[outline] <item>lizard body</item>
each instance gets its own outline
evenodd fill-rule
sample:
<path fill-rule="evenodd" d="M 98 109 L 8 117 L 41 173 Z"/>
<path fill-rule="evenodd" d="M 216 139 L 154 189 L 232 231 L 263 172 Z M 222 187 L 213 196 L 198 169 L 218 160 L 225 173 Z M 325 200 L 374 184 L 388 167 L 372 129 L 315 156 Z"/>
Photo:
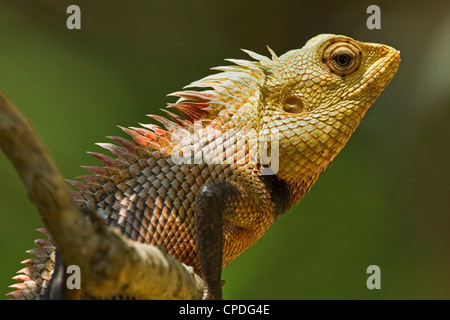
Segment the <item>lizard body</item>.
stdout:
<path fill-rule="evenodd" d="M 72 193 L 82 210 L 95 212 L 110 225 L 118 228 L 127 237 L 140 242 L 165 247 L 169 253 L 201 274 L 212 291 L 212 298 L 219 298 L 220 269 L 232 261 L 262 236 L 274 222 L 302 198 L 347 142 L 366 112 L 396 73 L 400 62 L 399 51 L 385 45 L 359 42 L 348 37 L 324 34 L 310 39 L 303 48 L 290 51 L 279 57 L 269 49 L 272 58 L 246 51 L 255 61 L 229 59 L 235 65 L 215 68 L 220 72 L 193 83 L 189 87 L 211 88 L 203 91 L 188 90 L 172 93 L 180 99 L 168 107 L 178 110 L 184 117 L 166 111 L 171 119 L 150 115 L 164 127 L 150 124 L 137 128 L 122 128 L 134 141 L 118 137 L 109 137 L 118 144 L 98 144 L 112 152 L 114 158 L 98 153 L 92 153 L 105 165 L 101 167 L 85 167 L 94 174 L 81 177 L 85 182 L 69 181 L 78 189 Z M 18 290 L 9 295 L 18 298 L 42 298 L 52 274 L 55 246 L 47 240 L 38 243 L 41 247 L 32 251 L 39 257 L 25 262 L 32 265 L 15 278 L 23 282 L 11 286 Z"/>

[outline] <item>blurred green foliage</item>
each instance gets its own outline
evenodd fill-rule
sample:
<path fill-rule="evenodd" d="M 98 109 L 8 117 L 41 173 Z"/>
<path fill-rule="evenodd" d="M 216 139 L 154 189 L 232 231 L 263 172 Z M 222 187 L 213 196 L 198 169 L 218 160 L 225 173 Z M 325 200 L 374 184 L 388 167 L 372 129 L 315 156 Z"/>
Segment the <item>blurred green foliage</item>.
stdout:
<path fill-rule="evenodd" d="M 105 141 L 107 135 L 123 135 L 116 125 L 130 126 L 151 121 L 144 115 L 157 112 L 173 99 L 165 96 L 210 73 L 209 67 L 226 64 L 223 58 L 246 58 L 240 47 L 265 54 L 267 44 L 279 54 L 301 46 L 310 38 L 320 33 L 344 34 L 363 41 L 385 43 L 401 50 L 402 62 L 398 74 L 368 113 L 350 142 L 299 205 L 284 217 L 257 243 L 224 270 L 226 299 L 450 299 L 449 135 L 450 102 L 450 13 L 448 1 L 408 2 L 376 1 L 381 9 L 381 30 L 367 30 L 366 25 L 368 1 L 190 1 L 131 1 L 1 0 L 0 5 L 0 86 L 33 123 L 65 176 L 69 179 L 86 173 L 79 165 L 98 163 L 85 152 L 100 150 L 93 143 Z M 29 257 L 24 251 L 33 247 L 33 240 L 41 235 L 35 231 L 42 224 L 17 175 L 4 156 L 0 156 L 0 297 L 7 293 L 13 275 L 21 268 L 20 261 Z M 66 29 L 66 9 L 72 3 L 81 7 L 82 30 Z M 381 267 L 381 290 L 368 290 L 366 268 L 373 263 Z"/>

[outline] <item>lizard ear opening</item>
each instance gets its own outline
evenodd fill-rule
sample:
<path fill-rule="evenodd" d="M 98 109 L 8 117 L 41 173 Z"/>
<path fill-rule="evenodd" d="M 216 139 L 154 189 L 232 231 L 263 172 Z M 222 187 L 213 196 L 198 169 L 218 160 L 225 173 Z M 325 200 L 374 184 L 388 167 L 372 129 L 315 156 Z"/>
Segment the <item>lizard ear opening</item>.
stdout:
<path fill-rule="evenodd" d="M 284 101 L 283 105 L 283 109 L 285 112 L 292 113 L 300 113 L 304 112 L 305 108 L 305 107 L 302 100 L 298 97 L 294 96 L 290 96 Z"/>

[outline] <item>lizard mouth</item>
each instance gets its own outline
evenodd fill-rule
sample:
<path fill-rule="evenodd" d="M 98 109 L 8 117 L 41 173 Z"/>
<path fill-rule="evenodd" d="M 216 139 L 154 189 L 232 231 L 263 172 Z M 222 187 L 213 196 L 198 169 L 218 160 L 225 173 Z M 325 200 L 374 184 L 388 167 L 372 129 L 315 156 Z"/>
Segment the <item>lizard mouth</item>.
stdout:
<path fill-rule="evenodd" d="M 376 99 L 378 96 L 392 79 L 398 70 L 400 62 L 400 51 L 390 47 L 382 45 L 384 46 L 380 46 L 379 51 L 382 56 L 371 65 L 363 75 L 363 80 L 358 87 L 349 90 L 348 94 L 344 98 L 344 100 L 349 100 L 365 91 L 370 91 L 373 98 Z"/>

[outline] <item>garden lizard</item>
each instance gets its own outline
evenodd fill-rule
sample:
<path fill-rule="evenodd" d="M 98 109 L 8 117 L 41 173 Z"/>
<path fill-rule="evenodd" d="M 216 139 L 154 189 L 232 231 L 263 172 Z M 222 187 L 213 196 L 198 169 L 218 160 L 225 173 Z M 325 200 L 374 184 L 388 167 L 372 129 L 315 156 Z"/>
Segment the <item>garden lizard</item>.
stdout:
<path fill-rule="evenodd" d="M 146 244 L 164 247 L 175 258 L 191 267 L 204 278 L 210 299 L 222 299 L 221 270 L 261 237 L 269 228 L 308 192 L 321 173 L 328 167 L 356 129 L 364 115 L 394 76 L 399 66 L 400 56 L 398 51 L 386 45 L 360 42 L 345 36 L 322 34 L 311 39 L 301 48 L 278 56 L 269 48 L 271 58 L 244 50 L 253 60 L 229 59 L 230 66 L 213 68 L 219 72 L 192 83 L 182 91 L 169 94 L 179 98 L 164 110 L 169 117 L 149 115 L 162 125 L 144 124 L 140 127 L 122 128 L 134 141 L 119 137 L 109 137 L 116 144 L 102 143 L 98 144 L 112 153 L 114 157 L 92 152 L 104 165 L 84 167 L 93 173 L 79 178 L 85 180 L 68 181 L 78 189 L 72 193 L 81 210 L 96 212 L 108 225 L 118 228 L 124 236 Z M 24 261 L 31 265 L 14 278 L 22 282 L 11 286 L 17 290 L 9 294 L 14 298 L 43 299 L 53 274 L 56 244 L 49 240 L 38 240 L 39 248 L 31 250 L 38 257 Z"/>

